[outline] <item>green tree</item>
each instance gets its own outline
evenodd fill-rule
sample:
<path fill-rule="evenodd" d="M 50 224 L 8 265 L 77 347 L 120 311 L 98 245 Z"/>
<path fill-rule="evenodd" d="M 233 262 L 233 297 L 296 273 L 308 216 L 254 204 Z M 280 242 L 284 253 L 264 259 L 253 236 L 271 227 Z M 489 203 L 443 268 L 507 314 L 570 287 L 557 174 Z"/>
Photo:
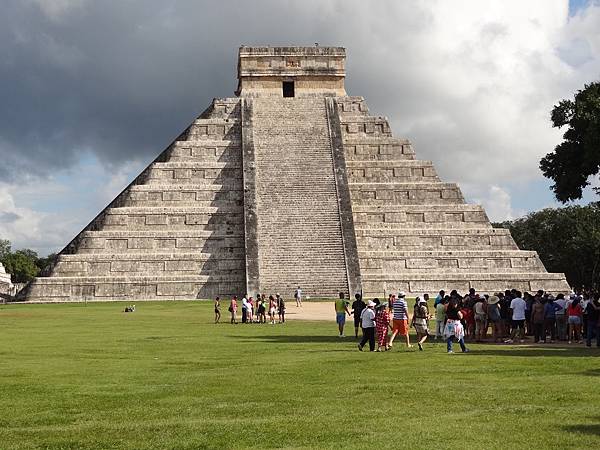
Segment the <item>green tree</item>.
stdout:
<path fill-rule="evenodd" d="M 56 260 L 58 256 L 56 253 L 52 253 L 48 255 L 49 256 L 38 258 L 35 262 L 40 271 L 41 272 L 49 268 Z"/>
<path fill-rule="evenodd" d="M 24 254 L 18 251 L 17 252 L 11 253 L 5 256 L 2 261 L 8 273 L 12 274 L 13 282 L 20 283 L 24 283 L 28 282 L 36 276 L 40 272 L 34 261 Z"/>
<path fill-rule="evenodd" d="M 550 208 L 535 212 L 514 221 L 493 224 L 497 227 L 509 228 L 515 240 L 521 249 L 536 250 L 548 271 L 565 273 L 568 281 L 573 287 L 585 287 L 596 288 L 600 287 L 600 202 L 584 206 L 572 206 L 555 209 Z"/>
<path fill-rule="evenodd" d="M 593 82 L 577 92 L 573 100 L 562 100 L 552 109 L 551 118 L 553 127 L 569 126 L 563 136 L 564 140 L 558 145 L 540 161 L 540 168 L 544 176 L 554 181 L 552 188 L 556 198 L 563 203 L 572 200 L 581 199 L 583 189 L 590 184 L 589 178 L 600 173 L 600 82 Z"/>

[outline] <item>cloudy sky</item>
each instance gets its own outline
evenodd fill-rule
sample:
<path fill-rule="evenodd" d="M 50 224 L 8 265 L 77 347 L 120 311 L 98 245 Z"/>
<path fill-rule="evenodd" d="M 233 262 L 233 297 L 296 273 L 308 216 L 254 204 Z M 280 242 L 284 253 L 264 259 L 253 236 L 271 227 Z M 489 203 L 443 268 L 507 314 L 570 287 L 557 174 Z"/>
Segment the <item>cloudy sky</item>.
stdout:
<path fill-rule="evenodd" d="M 594 0 L 503 0 L 341 1 L 309 0 L 294 1 L 106 0 L 3 0 L 0 18 L 0 238 L 12 240 L 13 248 L 30 247 L 43 254 L 60 249 L 84 226 L 215 97 L 233 96 L 236 85 L 237 48 L 241 45 L 339 45 L 347 48 L 347 92 L 365 97 L 373 114 L 388 116 L 395 135 L 412 139 L 419 158 L 433 160 L 444 180 L 459 182 L 468 200 L 483 204 L 493 220 L 514 218 L 555 203 L 537 162 L 560 141 L 562 132 L 550 127 L 549 113 L 553 105 L 587 83 L 600 78 L 600 2 Z"/>

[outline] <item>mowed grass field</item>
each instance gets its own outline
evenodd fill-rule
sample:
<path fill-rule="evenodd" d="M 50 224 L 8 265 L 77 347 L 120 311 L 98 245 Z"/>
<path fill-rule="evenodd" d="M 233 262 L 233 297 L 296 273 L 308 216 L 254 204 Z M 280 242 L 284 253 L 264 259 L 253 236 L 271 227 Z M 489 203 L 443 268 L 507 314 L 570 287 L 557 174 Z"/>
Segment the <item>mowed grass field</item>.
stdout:
<path fill-rule="evenodd" d="M 222 324 L 213 324 L 212 304 L 205 302 L 137 303 L 137 312 L 125 315 L 122 303 L 0 306 L 0 449 L 101 449 L 306 448 L 515 449 L 600 449 L 600 352 L 595 348 L 537 348 L 513 346 L 472 345 L 470 354 L 447 355 L 443 344 L 428 344 L 424 352 L 408 350 L 397 342 L 392 352 L 379 353 L 359 352 L 353 338 L 338 339 L 333 318 L 331 322 L 290 321 L 284 325 L 229 325 L 224 307 Z"/>

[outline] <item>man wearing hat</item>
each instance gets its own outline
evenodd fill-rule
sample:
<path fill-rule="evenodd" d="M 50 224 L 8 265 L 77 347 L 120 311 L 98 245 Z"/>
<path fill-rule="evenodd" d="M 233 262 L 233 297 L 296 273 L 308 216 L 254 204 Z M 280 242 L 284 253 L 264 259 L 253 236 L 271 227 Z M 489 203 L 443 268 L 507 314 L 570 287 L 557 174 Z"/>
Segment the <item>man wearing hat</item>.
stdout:
<path fill-rule="evenodd" d="M 487 317 L 488 321 L 492 324 L 493 336 L 495 342 L 501 341 L 502 332 L 501 321 L 501 315 L 499 302 L 500 300 L 497 295 L 493 295 L 487 299 Z"/>
<path fill-rule="evenodd" d="M 361 324 L 363 331 L 363 335 L 362 339 L 358 345 L 358 349 L 362 351 L 364 346 L 368 340 L 369 346 L 371 352 L 375 350 L 375 313 L 374 308 L 376 304 L 371 300 L 367 302 L 367 307 L 362 311 L 361 316 Z"/>
<path fill-rule="evenodd" d="M 410 343 L 408 322 L 409 316 L 407 304 L 405 299 L 406 295 L 405 293 L 401 291 L 393 304 L 393 324 L 392 333 L 388 347 L 392 347 L 395 337 L 399 334 L 405 337 L 407 347 L 412 347 Z"/>

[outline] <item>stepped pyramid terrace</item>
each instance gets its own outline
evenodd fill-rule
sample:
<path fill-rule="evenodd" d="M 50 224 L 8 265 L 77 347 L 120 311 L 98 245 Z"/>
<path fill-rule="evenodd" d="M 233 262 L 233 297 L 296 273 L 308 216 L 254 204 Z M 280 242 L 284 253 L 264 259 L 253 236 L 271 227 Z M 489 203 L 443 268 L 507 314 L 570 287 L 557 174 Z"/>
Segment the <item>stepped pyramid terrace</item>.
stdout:
<path fill-rule="evenodd" d="M 471 287 L 486 292 L 515 288 L 522 290 L 569 291 L 564 274 L 548 274 L 535 252 L 519 250 L 507 229 L 493 229 L 482 207 L 466 203 L 457 184 L 440 180 L 432 161 L 418 160 L 409 140 L 393 136 L 387 118 L 371 115 L 364 98 L 345 94 L 345 49 L 340 47 L 243 47 L 239 49 L 237 97 L 218 98 L 111 203 L 63 249 L 47 276 L 36 278 L 21 294 L 30 301 L 137 300 L 190 299 L 277 292 L 289 297 L 298 285 L 310 297 L 336 297 L 338 292 L 353 294 L 362 290 L 366 296 L 382 296 L 401 290 L 411 293 L 436 292 L 440 289 L 466 291 Z"/>

